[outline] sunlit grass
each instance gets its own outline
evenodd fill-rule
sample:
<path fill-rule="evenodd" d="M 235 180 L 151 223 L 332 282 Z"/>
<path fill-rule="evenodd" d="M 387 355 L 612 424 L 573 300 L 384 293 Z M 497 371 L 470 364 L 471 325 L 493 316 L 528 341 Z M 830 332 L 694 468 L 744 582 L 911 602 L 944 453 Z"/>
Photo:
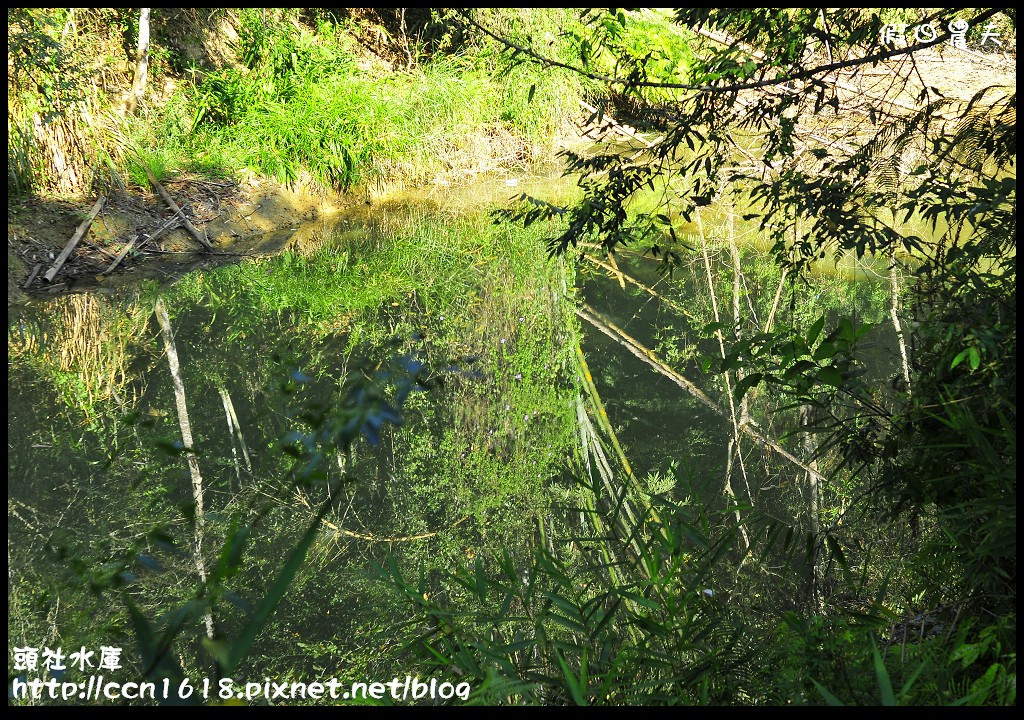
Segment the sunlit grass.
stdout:
<path fill-rule="evenodd" d="M 458 58 L 442 57 L 411 72 L 382 75 L 357 69 L 351 62 L 338 63 L 332 71 L 318 70 L 290 76 L 287 83 L 272 84 L 258 72 L 218 71 L 181 103 L 169 103 L 167 113 L 156 125 L 150 142 L 174 155 L 183 169 L 230 172 L 243 167 L 291 184 L 306 170 L 323 187 L 342 189 L 377 179 L 423 182 L 453 171 L 475 172 L 522 166 L 551 151 L 555 139 L 564 132 L 582 91 L 579 81 L 566 73 L 539 70 L 527 64 L 495 73 Z M 188 115 L 194 116 L 191 131 L 184 131 Z"/>

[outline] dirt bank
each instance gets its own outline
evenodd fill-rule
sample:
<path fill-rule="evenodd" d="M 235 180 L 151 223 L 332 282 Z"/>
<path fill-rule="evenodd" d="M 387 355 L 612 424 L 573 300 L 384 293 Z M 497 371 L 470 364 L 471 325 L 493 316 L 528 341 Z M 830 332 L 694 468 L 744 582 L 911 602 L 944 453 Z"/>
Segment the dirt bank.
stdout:
<path fill-rule="evenodd" d="M 154 193 L 109 193 L 106 204 L 51 284 L 42 278 L 87 214 L 96 197 L 76 201 L 34 198 L 11 202 L 8 209 L 8 305 L 34 298 L 47 298 L 68 292 L 105 292 L 146 279 L 169 281 L 193 270 L 236 262 L 244 258 L 273 255 L 289 249 L 305 252 L 315 250 L 337 226 L 360 226 L 417 207 L 437 212 L 458 214 L 504 203 L 518 193 L 549 194 L 563 186 L 560 163 L 540 164 L 513 177 L 506 172 L 477 175 L 472 182 L 458 185 L 439 183 L 414 188 L 378 185 L 343 194 L 312 190 L 308 182 L 289 188 L 269 180 L 233 181 L 186 177 L 165 179 L 165 188 L 194 225 L 209 238 L 215 252 L 208 252 L 180 226 L 153 237 L 174 215 Z M 135 242 L 113 272 L 107 272 L 126 245 Z M 26 282 L 38 266 L 38 272 L 26 288 Z M 582 138 L 572 141 L 578 149 Z"/>
<path fill-rule="evenodd" d="M 137 281 L 142 278 L 175 276 L 194 268 L 232 261 L 242 256 L 272 252 L 275 233 L 290 234 L 293 229 L 321 217 L 330 216 L 368 200 L 366 193 L 342 195 L 311 191 L 303 184 L 291 189 L 269 181 L 240 182 L 192 177 L 168 178 L 164 185 L 193 225 L 205 233 L 216 252 L 208 253 L 176 222 L 166 231 L 153 238 L 175 215 L 156 194 L 110 193 L 101 212 L 51 283 L 42 278 L 88 212 L 94 198 L 75 202 L 57 199 L 31 198 L 8 204 L 8 303 L 18 302 L 29 296 L 49 297 L 60 293 Z M 128 243 L 133 246 L 112 272 L 107 271 Z M 26 283 L 37 265 L 40 271 L 27 287 Z"/>

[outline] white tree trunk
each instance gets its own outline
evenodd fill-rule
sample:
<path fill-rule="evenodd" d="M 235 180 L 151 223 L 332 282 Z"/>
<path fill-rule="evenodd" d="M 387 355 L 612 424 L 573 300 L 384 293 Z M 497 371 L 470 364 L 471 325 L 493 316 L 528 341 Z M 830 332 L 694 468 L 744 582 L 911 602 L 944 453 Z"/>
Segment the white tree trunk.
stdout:
<path fill-rule="evenodd" d="M 173 383 L 176 409 L 183 443 L 186 450 L 186 458 L 192 482 L 192 487 L 195 510 L 193 548 L 193 558 L 199 578 L 204 583 L 208 580 L 202 553 L 202 547 L 205 525 L 203 492 L 203 483 L 197 457 L 194 451 L 194 443 L 186 403 L 184 386 L 172 330 L 166 308 L 162 299 L 158 299 L 155 309 L 158 322 L 161 328 Z M 208 609 L 204 617 L 208 637 L 214 638 L 214 625 L 211 613 Z"/>
<path fill-rule="evenodd" d="M 898 268 L 894 250 L 890 250 L 890 263 L 889 272 L 891 299 L 891 317 L 897 337 L 901 357 L 903 377 L 908 398 L 911 394 L 911 378 L 909 360 L 905 337 L 899 315 L 900 305 Z"/>
<path fill-rule="evenodd" d="M 140 8 L 136 66 L 132 92 L 126 103 L 126 110 L 130 113 L 135 111 L 142 99 L 144 93 L 148 75 L 150 36 L 150 8 Z"/>

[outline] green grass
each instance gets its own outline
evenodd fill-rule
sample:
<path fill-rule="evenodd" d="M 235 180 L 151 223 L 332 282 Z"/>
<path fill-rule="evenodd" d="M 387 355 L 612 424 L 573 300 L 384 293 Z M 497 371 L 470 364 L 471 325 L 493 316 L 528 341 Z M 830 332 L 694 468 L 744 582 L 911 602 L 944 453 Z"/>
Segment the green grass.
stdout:
<path fill-rule="evenodd" d="M 431 67 L 413 76 L 399 75 L 381 80 L 357 74 L 303 83 L 288 100 L 270 100 L 241 112 L 232 124 L 218 128 L 205 128 L 196 140 L 196 159 L 207 163 L 218 154 L 228 166 L 245 167 L 287 183 L 295 180 L 303 168 L 324 186 L 344 188 L 378 177 L 423 181 L 429 174 L 446 171 L 460 164 L 504 162 L 533 155 L 532 144 L 553 131 L 558 119 L 544 107 L 560 107 L 563 85 L 548 80 L 541 96 L 534 96 L 535 106 L 523 103 L 528 92 L 520 72 L 511 76 L 518 82 L 502 89 L 495 80 L 477 72 L 463 73 L 449 67 Z"/>
<path fill-rule="evenodd" d="M 407 72 L 392 72 L 353 56 L 350 38 L 333 26 L 321 26 L 316 34 L 305 31 L 297 38 L 267 30 L 253 31 L 244 21 L 239 54 L 250 66 L 244 69 L 226 68 L 210 73 L 195 87 L 182 89 L 166 106 L 150 128 L 140 129 L 140 144 L 171 155 L 182 169 L 227 174 L 245 168 L 288 184 L 296 181 L 305 171 L 322 186 L 340 190 L 375 179 L 423 182 L 446 172 L 490 170 L 525 165 L 553 147 L 554 140 L 566 131 L 567 119 L 578 113 L 577 99 L 583 94 L 581 82 L 567 72 L 543 71 L 526 64 L 513 67 L 493 57 L 493 50 L 469 50 L 460 55 L 439 55 Z"/>
<path fill-rule="evenodd" d="M 573 73 L 539 69 L 531 64 L 511 64 L 495 42 L 475 37 L 467 44 L 419 56 L 410 69 L 392 68 L 356 40 L 358 30 L 348 21 L 328 22 L 324 13 L 242 10 L 237 15 L 238 39 L 231 46 L 232 62 L 181 76 L 170 74 L 183 63 L 170 48 L 155 46 L 150 86 L 138 116 L 122 124 L 116 111 L 123 89 L 116 86 L 82 101 L 89 111 L 89 137 L 74 137 L 85 130 L 70 126 L 64 130 L 91 151 L 81 163 L 118 175 L 113 184 L 147 187 L 135 150 L 168 172 L 187 171 L 216 176 L 238 175 L 246 170 L 290 184 L 307 176 L 324 188 L 344 189 L 371 181 L 422 183 L 440 177 L 453 182 L 483 171 L 517 168 L 550 153 L 558 139 L 569 130 L 585 88 Z M 45 158 L 54 149 L 41 147 L 24 132 L 36 111 L 62 119 L 78 100 L 68 95 L 58 112 L 51 96 L 9 85 L 14 109 L 9 115 L 9 193 L 26 194 L 52 189 L 56 180 L 45 172 Z M 78 70 L 66 84 L 56 73 L 51 81 L 77 89 L 99 85 L 97 60 L 120 42 L 117 24 L 106 18 L 62 40 L 58 13 L 37 13 L 54 27 L 28 35 L 59 49 Z M 512 10 L 481 13 L 498 30 L 539 33 L 559 39 L 551 51 L 562 57 L 569 43 L 558 34 L 569 11 Z M 81 186 L 97 177 L 83 165 Z M 169 96 L 162 95 L 170 80 L 174 84 Z"/>

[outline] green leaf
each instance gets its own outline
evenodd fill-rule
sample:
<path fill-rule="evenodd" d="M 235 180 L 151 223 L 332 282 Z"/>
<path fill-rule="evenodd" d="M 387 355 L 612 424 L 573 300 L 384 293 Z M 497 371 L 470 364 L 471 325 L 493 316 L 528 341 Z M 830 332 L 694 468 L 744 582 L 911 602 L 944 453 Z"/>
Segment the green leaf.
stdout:
<path fill-rule="evenodd" d="M 808 332 L 807 339 L 807 346 L 813 346 L 819 335 L 825 323 L 825 317 L 823 314 L 811 327 Z"/>
<path fill-rule="evenodd" d="M 588 704 L 581 685 L 568 666 L 563 659 L 562 655 L 556 648 L 555 654 L 563 673 L 573 699 L 577 705 L 584 706 Z"/>
<path fill-rule="evenodd" d="M 901 690 L 900 697 L 901 699 L 906 698 L 913 684 L 928 664 L 927 661 L 920 664 L 910 677 L 904 684 Z"/>
<path fill-rule="evenodd" d="M 578 617 L 580 616 L 579 608 L 573 603 L 567 599 L 551 591 L 543 590 L 542 594 L 549 599 L 566 612 L 571 615 Z"/>
<path fill-rule="evenodd" d="M 817 373 L 817 379 L 821 382 L 838 388 L 842 386 L 843 382 L 842 373 L 836 368 L 829 366 L 820 369 Z"/>
<path fill-rule="evenodd" d="M 528 104 L 531 103 L 534 97 L 536 89 L 536 85 L 534 82 L 530 87 L 528 94 L 528 101 L 527 99 Z"/>
<path fill-rule="evenodd" d="M 155 665 L 157 650 L 157 641 L 152 627 L 131 599 L 126 594 L 125 602 L 131 622 L 133 626 L 144 665 L 150 667 Z"/>
<path fill-rule="evenodd" d="M 829 706 L 843 706 L 844 704 L 815 680 L 812 678 L 812 682 L 825 699 Z"/>
<path fill-rule="evenodd" d="M 973 348 L 967 348 L 958 353 L 953 360 L 950 366 L 951 370 L 957 367 L 968 355 Z"/>
<path fill-rule="evenodd" d="M 245 545 L 249 535 L 249 529 L 246 525 L 238 526 L 236 522 L 233 523 L 223 547 L 213 576 L 218 579 L 224 579 L 232 577 L 237 574 L 241 561 Z"/>
<path fill-rule="evenodd" d="M 872 639 L 872 648 L 876 673 L 878 679 L 881 695 L 882 705 L 887 706 L 893 706 L 897 705 L 889 675 L 873 638 Z"/>
<path fill-rule="evenodd" d="M 736 400 L 741 400 L 747 391 L 761 382 L 763 376 L 762 373 L 753 373 L 746 376 L 739 381 L 734 391 Z"/>
<path fill-rule="evenodd" d="M 320 523 L 332 507 L 332 502 L 324 503 L 295 548 L 255 614 L 243 628 L 241 633 L 233 645 L 223 669 L 225 674 L 231 674 L 236 670 L 283 597 L 292 581 L 305 561 L 306 554 L 313 541 L 320 532 Z M 397 567 L 392 570 L 397 573 Z"/>
<path fill-rule="evenodd" d="M 826 340 L 822 342 L 813 354 L 813 359 L 819 362 L 830 359 L 836 354 L 836 348 L 834 344 Z"/>
<path fill-rule="evenodd" d="M 476 557 L 474 566 L 476 583 L 476 591 L 481 602 L 486 602 L 486 580 L 484 576 L 483 564 L 480 556 Z"/>
<path fill-rule="evenodd" d="M 807 624 L 797 615 L 791 611 L 784 611 L 782 615 L 785 623 L 797 633 L 803 635 L 807 633 Z"/>
<path fill-rule="evenodd" d="M 722 361 L 720 367 L 723 372 L 742 366 L 742 364 L 738 353 L 729 353 Z"/>
<path fill-rule="evenodd" d="M 204 637 L 202 640 L 203 645 L 214 659 L 223 667 L 229 659 L 230 647 L 226 641 Z"/>

